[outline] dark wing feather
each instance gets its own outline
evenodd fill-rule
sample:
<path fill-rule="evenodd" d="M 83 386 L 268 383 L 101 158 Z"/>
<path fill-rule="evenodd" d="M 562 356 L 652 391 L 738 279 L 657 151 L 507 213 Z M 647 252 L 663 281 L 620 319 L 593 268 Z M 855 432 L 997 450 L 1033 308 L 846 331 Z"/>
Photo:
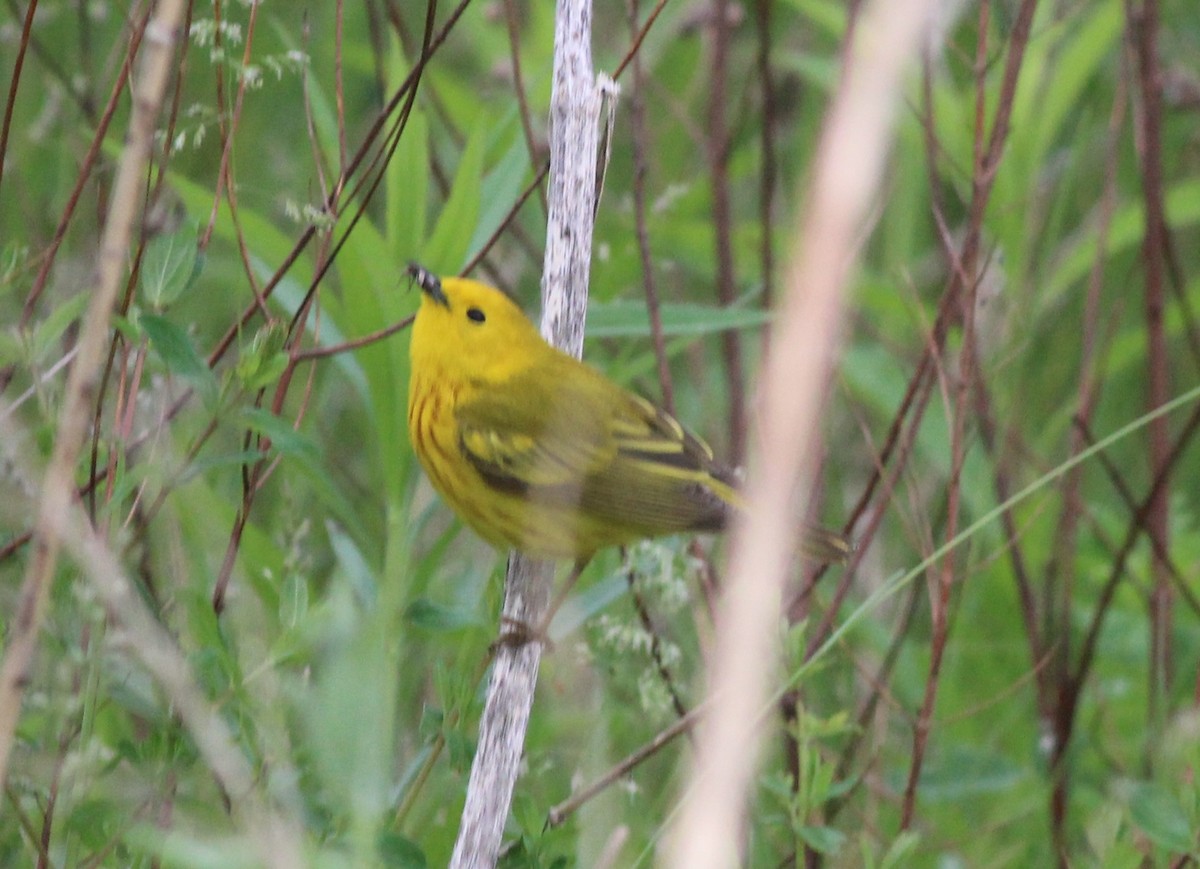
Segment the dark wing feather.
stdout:
<path fill-rule="evenodd" d="M 731 473 L 716 463 L 708 445 L 685 430 L 675 419 L 646 401 L 629 393 L 622 393 L 622 400 L 610 417 L 610 427 L 617 452 L 602 478 L 594 481 L 591 493 L 595 511 L 612 511 L 615 517 L 635 520 L 638 526 L 656 534 L 690 530 L 718 530 L 724 526 L 731 505 L 737 503 L 736 483 Z"/>
<path fill-rule="evenodd" d="M 605 422 L 604 404 L 566 372 L 539 370 L 539 376 L 519 375 L 499 388 L 483 390 L 473 399 L 460 405 L 456 412 L 462 452 L 489 485 L 501 490 L 554 501 L 566 496 L 576 503 L 582 482 L 597 468 L 609 463 L 615 450 Z M 552 493 L 563 489 L 562 496 L 551 498 Z"/>
<path fill-rule="evenodd" d="M 536 376 L 520 375 L 500 389 L 487 390 L 458 409 L 460 445 L 466 457 L 491 487 L 544 503 L 580 510 L 593 519 L 619 530 L 629 539 L 687 530 L 716 530 L 723 527 L 730 503 L 736 503 L 733 477 L 714 462 L 709 446 L 685 431 L 673 418 L 641 399 L 617 387 L 593 369 L 564 357 L 555 367 L 539 369 Z"/>

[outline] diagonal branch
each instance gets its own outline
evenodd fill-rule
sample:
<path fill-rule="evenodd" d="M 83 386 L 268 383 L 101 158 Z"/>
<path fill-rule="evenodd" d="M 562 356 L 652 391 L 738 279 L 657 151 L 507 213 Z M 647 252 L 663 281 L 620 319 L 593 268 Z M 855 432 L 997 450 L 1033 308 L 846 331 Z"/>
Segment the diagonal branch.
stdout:
<path fill-rule="evenodd" d="M 5 780 L 10 752 L 60 550 L 62 527 L 76 494 L 75 469 L 91 417 L 91 407 L 108 340 L 111 314 L 121 285 L 130 242 L 141 207 L 142 190 L 151 153 L 157 116 L 172 69 L 172 57 L 184 10 L 183 0 L 162 0 L 147 27 L 142 45 L 144 52 L 133 89 L 132 109 L 124 152 L 119 164 L 94 269 L 90 304 L 81 325 L 76 357 L 69 373 L 54 448 L 42 486 L 38 512 L 33 531 L 34 550 L 23 580 L 17 612 L 11 626 L 11 636 L 0 670 L 0 784 Z"/>

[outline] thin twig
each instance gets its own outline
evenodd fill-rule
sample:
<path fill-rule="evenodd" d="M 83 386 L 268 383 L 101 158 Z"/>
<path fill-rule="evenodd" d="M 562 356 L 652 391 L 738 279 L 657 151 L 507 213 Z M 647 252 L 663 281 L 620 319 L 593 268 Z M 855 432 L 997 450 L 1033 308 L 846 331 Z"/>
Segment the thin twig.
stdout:
<path fill-rule="evenodd" d="M 102 113 L 88 150 L 84 156 L 76 180 L 55 230 L 51 243 L 41 256 L 42 262 L 23 306 L 20 322 L 22 328 L 26 327 L 36 310 L 37 302 L 43 292 L 56 259 L 57 252 L 63 241 L 80 200 L 97 162 L 111 122 L 126 92 L 130 70 L 150 18 L 147 11 L 133 29 L 129 51 L 115 80 L 109 96 L 109 100 Z"/>
<path fill-rule="evenodd" d="M 734 304 L 738 295 L 732 236 L 734 230 L 728 164 L 730 149 L 730 131 L 726 120 L 728 73 L 729 34 L 729 0 L 715 0 L 710 9 L 710 62 L 708 85 L 706 156 L 708 161 L 712 199 L 712 214 L 716 263 L 716 293 L 718 303 L 724 307 Z M 727 329 L 720 337 L 724 364 L 730 463 L 739 464 L 745 459 L 746 434 L 745 421 L 745 384 L 741 332 Z"/>
<path fill-rule="evenodd" d="M 1139 127 L 1140 160 L 1145 217 L 1141 256 L 1146 279 L 1143 292 L 1146 342 L 1146 405 L 1149 410 L 1166 402 L 1170 395 L 1171 356 L 1164 321 L 1166 303 L 1165 268 L 1169 232 L 1165 212 L 1162 165 L 1162 76 L 1158 59 L 1159 13 L 1157 0 L 1126 0 L 1125 9 L 1137 61 L 1137 80 L 1140 98 L 1132 115 Z M 1150 597 L 1150 649 L 1148 695 L 1148 718 L 1152 727 L 1161 726 L 1165 714 L 1160 706 L 1171 693 L 1173 600 L 1171 577 L 1163 561 L 1156 557 L 1151 562 L 1153 585 Z M 1147 510 L 1147 533 L 1159 542 L 1159 549 L 1165 551 L 1169 548 L 1170 504 L 1168 478 Z M 1172 442 L 1168 421 L 1160 418 L 1147 429 L 1148 466 L 1156 475 L 1165 469 Z"/>
<path fill-rule="evenodd" d="M 1169 572 L 1174 588 L 1195 614 L 1200 615 L 1200 601 L 1190 586 L 1189 581 L 1171 556 L 1170 552 L 1162 547 L 1162 543 L 1150 533 L 1144 523 L 1140 529 L 1146 533 L 1148 541 L 1155 555 Z M 1136 518 L 1140 509 L 1133 492 L 1120 470 L 1111 458 L 1102 454 L 1096 458 L 1119 497 L 1132 516 Z M 1091 446 L 1095 440 L 1086 422 L 1081 418 L 1075 418 L 1075 425 L 1085 446 Z"/>
<path fill-rule="evenodd" d="M 295 351 L 292 357 L 294 361 L 299 362 L 325 358 L 364 347 L 385 339 L 411 325 L 415 315 L 410 315 L 394 324 L 377 331 L 361 337 L 335 345 L 321 345 Z"/>
<path fill-rule="evenodd" d="M 762 410 L 757 442 L 763 455 L 753 457 L 745 490 L 746 512 L 737 519 L 730 542 L 729 591 L 722 603 L 708 689 L 712 709 L 701 725 L 692 783 L 669 844 L 672 864 L 689 867 L 727 866 L 737 862 L 740 823 L 760 738 L 756 723 L 776 660 L 772 639 L 779 614 L 778 603 L 797 529 L 791 519 L 796 481 L 805 483 L 812 466 L 819 401 L 841 319 L 841 298 L 858 246 L 859 229 L 879 182 L 904 69 L 916 52 L 924 28 L 938 3 L 893 1 L 871 4 L 856 28 L 856 36 L 871 47 L 871 57 L 850 53 L 823 130 L 808 185 L 809 191 L 797 232 L 798 254 L 786 277 L 787 298 L 766 358 L 761 381 Z"/>
<path fill-rule="evenodd" d="M 771 12 L 772 0 L 758 0 L 755 6 L 757 27 L 757 42 L 756 63 L 762 97 L 762 114 L 760 140 L 761 161 L 760 174 L 759 207 L 761 240 L 760 245 L 760 271 L 763 284 L 762 305 L 768 309 L 772 306 L 774 295 L 774 203 L 777 174 L 775 146 L 776 102 L 773 65 L 771 58 Z"/>
<path fill-rule="evenodd" d="M 633 54 L 633 85 L 630 104 L 630 123 L 632 136 L 634 169 L 633 184 L 635 227 L 642 267 L 644 289 L 651 330 L 651 336 L 664 408 L 674 416 L 675 412 L 674 390 L 668 363 L 653 261 L 646 222 L 646 176 L 648 172 L 648 132 L 645 125 L 645 81 L 639 54 Z M 638 0 L 628 0 L 630 31 L 636 35 L 638 27 L 639 9 Z"/>
<path fill-rule="evenodd" d="M 963 336 L 952 405 L 946 409 L 951 422 L 950 440 L 951 466 L 947 490 L 947 520 L 945 528 L 946 540 L 953 539 L 958 533 L 962 492 L 962 472 L 966 457 L 966 424 L 975 373 L 975 304 L 979 275 L 976 243 L 962 259 L 961 267 L 965 272 L 957 297 Z M 936 583 L 931 580 L 931 632 L 929 668 L 921 705 L 914 725 L 910 764 L 901 806 L 900 828 L 905 831 L 912 824 L 916 805 L 916 792 L 923 765 L 949 632 L 949 606 L 955 578 L 956 552 L 951 550 L 937 568 Z M 973 190 L 986 190 L 984 156 L 984 121 L 986 106 L 990 18 L 991 4 L 985 0 L 979 6 L 975 68 L 976 102 L 973 179 Z"/>
<path fill-rule="evenodd" d="M 519 227 L 515 222 L 516 216 L 534 191 L 541 189 L 541 184 L 550 171 L 548 161 L 541 168 L 519 196 L 497 228 L 467 264 L 462 268 L 462 274 L 470 274 L 480 263 L 495 245 L 501 235 L 507 230 Z"/>
<path fill-rule="evenodd" d="M 16 53 L 2 122 L 0 122 L 0 193 L 3 189 L 3 176 L 11 125 L 24 64 L 25 54 L 30 44 L 34 19 L 38 5 L 37 0 L 29 0 Z"/>
<path fill-rule="evenodd" d="M 698 708 L 692 710 L 659 733 L 650 741 L 625 757 L 592 783 L 576 791 L 567 799 L 557 804 L 550 809 L 547 816 L 546 827 L 551 828 L 561 825 L 566 819 L 581 807 L 672 741 L 681 734 L 690 731 L 704 709 Z"/>
<path fill-rule="evenodd" d="M 62 538 L 63 525 L 76 493 L 74 478 L 76 464 L 91 417 L 91 403 L 108 338 L 111 315 L 141 203 L 140 193 L 153 146 L 155 122 L 172 66 L 171 55 L 183 16 L 183 0 L 162 0 L 145 30 L 147 40 L 135 89 L 126 143 L 118 168 L 96 263 L 90 303 L 81 325 L 77 355 L 69 373 L 54 447 L 41 490 L 41 498 L 34 526 L 35 548 L 25 574 L 0 673 L 0 783 L 4 783 L 18 719 L 48 601 Z"/>
<path fill-rule="evenodd" d="M 520 60 L 520 30 L 516 0 L 503 0 L 510 44 L 511 64 L 514 91 L 516 95 L 523 134 L 525 139 L 531 167 L 538 167 L 546 162 L 540 153 L 534 136 L 527 91 L 523 78 Z M 536 186 L 543 214 L 547 214 L 547 202 L 545 189 L 540 183 L 545 173 L 540 173 Z"/>
<path fill-rule="evenodd" d="M 618 80 L 631 62 L 633 57 L 639 52 L 642 44 L 647 35 L 669 0 L 659 0 L 648 16 L 646 21 L 641 28 L 624 56 L 611 75 L 614 80 Z"/>
<path fill-rule="evenodd" d="M 634 569 L 630 567 L 626 572 L 626 580 L 630 590 L 631 599 L 643 629 L 650 638 L 649 654 L 661 681 L 670 696 L 673 709 L 680 719 L 690 714 L 684 703 L 675 680 L 663 655 L 663 643 L 643 594 L 636 586 Z"/>

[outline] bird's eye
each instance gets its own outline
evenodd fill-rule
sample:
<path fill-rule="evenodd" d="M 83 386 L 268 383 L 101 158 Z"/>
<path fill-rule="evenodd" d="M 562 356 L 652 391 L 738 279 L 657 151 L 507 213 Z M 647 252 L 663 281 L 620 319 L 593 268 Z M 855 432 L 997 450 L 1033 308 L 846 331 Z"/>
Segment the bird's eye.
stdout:
<path fill-rule="evenodd" d="M 466 312 L 469 319 L 477 323 L 481 323 L 485 321 L 486 317 L 484 313 L 481 309 L 475 307 L 471 307 Z"/>

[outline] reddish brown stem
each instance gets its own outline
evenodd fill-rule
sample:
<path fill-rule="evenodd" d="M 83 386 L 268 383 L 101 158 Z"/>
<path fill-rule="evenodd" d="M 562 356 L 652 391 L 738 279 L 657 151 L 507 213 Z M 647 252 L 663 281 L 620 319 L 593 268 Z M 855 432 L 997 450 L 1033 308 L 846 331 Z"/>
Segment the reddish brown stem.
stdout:
<path fill-rule="evenodd" d="M 2 122 L 0 126 L 0 193 L 3 189 L 3 176 L 10 130 L 27 49 L 30 45 L 33 23 L 38 4 L 36 0 L 29 0 L 18 45 Z"/>
<path fill-rule="evenodd" d="M 520 31 L 518 13 L 515 0 L 504 0 L 505 14 L 510 43 L 511 63 L 514 90 L 517 97 L 520 119 L 531 166 L 535 168 L 546 163 L 544 149 L 538 147 L 535 139 L 527 93 L 522 74 L 520 59 Z M 547 213 L 546 192 L 539 179 L 537 187 L 543 216 Z"/>
<path fill-rule="evenodd" d="M 82 165 L 48 249 L 42 255 L 42 262 L 23 307 L 20 322 L 22 328 L 26 327 L 32 317 L 56 259 L 56 255 L 78 206 L 82 194 L 97 162 L 105 138 L 127 84 L 131 67 L 138 50 L 150 13 L 147 9 L 136 23 L 131 34 L 130 46 L 110 93 L 109 100 L 101 116 L 87 153 L 83 157 Z"/>
<path fill-rule="evenodd" d="M 1168 233 L 1163 195 L 1161 130 L 1162 126 L 1162 82 L 1158 59 L 1159 10 L 1157 0 L 1127 1 L 1126 10 L 1137 63 L 1140 109 L 1133 114 L 1140 129 L 1142 189 L 1146 215 L 1141 254 L 1146 277 L 1143 295 L 1147 345 L 1147 410 L 1152 410 L 1170 399 L 1169 349 L 1164 324 L 1165 294 L 1165 261 Z M 1150 601 L 1149 715 L 1152 729 L 1162 720 L 1159 705 L 1170 692 L 1171 672 L 1172 589 L 1169 573 L 1161 559 L 1152 560 L 1153 585 Z M 1147 530 L 1165 552 L 1169 544 L 1169 480 L 1165 481 L 1147 508 Z M 1156 475 L 1165 471 L 1170 448 L 1169 420 L 1162 415 L 1148 425 L 1148 465 Z"/>
<path fill-rule="evenodd" d="M 776 99 L 771 54 L 771 0 L 759 0 L 756 4 L 757 40 L 756 65 L 762 96 L 762 124 L 760 134 L 761 163 L 759 200 L 761 241 L 760 250 L 760 268 L 763 285 L 762 307 L 769 309 L 773 303 L 774 271 L 774 202 L 777 172 L 774 138 L 775 130 Z"/>
<path fill-rule="evenodd" d="M 630 119 L 632 134 L 634 171 L 633 182 L 635 227 L 642 267 L 644 289 L 651 330 L 651 336 L 664 408 L 674 416 L 675 412 L 674 390 L 667 358 L 655 272 L 646 222 L 646 176 L 649 170 L 647 158 L 648 148 L 648 132 L 645 125 L 645 80 L 639 54 L 633 56 L 633 83 L 631 99 Z M 636 35 L 639 15 L 639 0 L 628 0 L 630 31 Z"/>
<path fill-rule="evenodd" d="M 733 304 L 737 296 L 737 283 L 732 241 L 733 221 L 728 166 L 730 135 L 726 118 L 729 36 L 728 16 L 730 7 L 728 0 L 716 0 L 711 7 L 711 48 L 706 148 L 712 192 L 712 208 L 716 264 L 716 289 L 718 302 L 724 307 Z M 721 343 L 725 367 L 728 413 L 729 456 L 733 463 L 740 463 L 745 455 L 746 438 L 745 421 L 745 381 L 740 333 L 731 329 L 722 334 Z"/>

